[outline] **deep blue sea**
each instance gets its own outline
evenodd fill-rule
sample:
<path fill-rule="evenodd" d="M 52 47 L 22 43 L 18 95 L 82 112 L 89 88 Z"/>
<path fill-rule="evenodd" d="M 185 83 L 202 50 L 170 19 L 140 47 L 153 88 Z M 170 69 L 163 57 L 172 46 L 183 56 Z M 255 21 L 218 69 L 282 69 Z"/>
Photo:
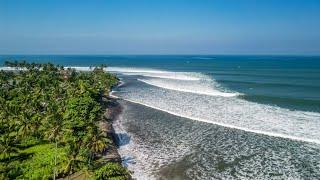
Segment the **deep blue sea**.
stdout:
<path fill-rule="evenodd" d="M 104 64 L 108 66 L 107 70 L 118 75 L 122 82 L 111 94 L 118 97 L 123 110 L 115 124 L 115 129 L 120 133 L 129 137 L 130 141 L 120 146 L 119 151 L 124 158 L 124 162 L 131 170 L 135 171 L 134 176 L 139 179 L 278 179 L 320 179 L 320 56 L 234 56 L 212 55 L 160 55 L 100 56 L 83 55 L 7 56 L 1 55 L 0 60 L 1 67 L 5 60 L 25 60 L 29 62 L 48 62 L 87 70 L 91 66 Z"/>

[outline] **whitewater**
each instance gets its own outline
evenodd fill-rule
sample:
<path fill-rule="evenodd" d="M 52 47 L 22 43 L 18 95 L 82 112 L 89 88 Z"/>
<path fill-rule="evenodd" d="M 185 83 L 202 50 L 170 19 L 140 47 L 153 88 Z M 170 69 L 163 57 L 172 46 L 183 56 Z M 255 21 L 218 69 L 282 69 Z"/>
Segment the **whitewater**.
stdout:
<path fill-rule="evenodd" d="M 316 112 L 298 111 L 294 111 L 284 108 L 247 101 L 241 98 L 240 93 L 230 91 L 221 87 L 213 78 L 201 73 L 185 72 L 174 72 L 148 69 L 111 67 L 106 70 L 117 73 L 123 76 L 123 84 L 125 84 L 125 78 L 129 77 L 134 80 L 137 84 L 135 88 L 126 88 L 124 93 L 121 92 L 121 85 L 118 91 L 111 93 L 114 95 L 134 103 L 136 103 L 169 113 L 173 115 L 226 127 L 254 133 L 312 143 L 320 144 L 320 114 Z"/>

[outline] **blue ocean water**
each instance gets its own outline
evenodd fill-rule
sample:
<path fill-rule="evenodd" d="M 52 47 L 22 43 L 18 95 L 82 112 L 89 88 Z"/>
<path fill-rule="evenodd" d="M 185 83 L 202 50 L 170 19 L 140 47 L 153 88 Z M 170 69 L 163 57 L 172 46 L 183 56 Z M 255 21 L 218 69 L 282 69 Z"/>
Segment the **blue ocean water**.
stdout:
<path fill-rule="evenodd" d="M 118 75 L 121 81 L 120 85 L 114 88 L 112 95 L 122 98 L 119 102 L 123 110 L 114 124 L 116 132 L 129 137 L 130 141 L 119 147 L 119 151 L 126 165 L 135 172 L 133 176 L 138 179 L 320 179 L 320 56 L 219 56 L 177 55 L 149 56 L 145 55 L 133 56 L 66 56 L 46 55 L 44 56 L 0 56 L 0 66 L 7 60 L 25 60 L 29 62 L 48 62 L 70 66 L 85 70 L 89 67 L 104 64 L 108 65 L 107 70 Z"/>
<path fill-rule="evenodd" d="M 320 56 L 221 56 L 174 55 L 165 55 L 159 56 L 153 55 L 109 56 L 97 55 L 95 56 L 85 55 L 3 55 L 0 58 L 0 65 L 3 65 L 5 60 L 25 60 L 29 62 L 49 62 L 69 66 L 78 66 L 85 67 L 103 64 L 113 67 L 122 67 L 145 68 L 178 72 L 196 72 L 205 74 L 211 77 L 223 87 L 230 90 L 238 92 L 242 94 L 241 98 L 251 101 L 283 107 L 295 110 L 299 110 L 320 112 Z"/>

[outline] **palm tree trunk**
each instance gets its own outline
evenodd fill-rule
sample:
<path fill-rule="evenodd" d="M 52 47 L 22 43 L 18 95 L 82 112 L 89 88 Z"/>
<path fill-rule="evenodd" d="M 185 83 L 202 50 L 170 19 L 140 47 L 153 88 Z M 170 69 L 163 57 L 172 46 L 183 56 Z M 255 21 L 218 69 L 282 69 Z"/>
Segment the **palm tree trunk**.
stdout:
<path fill-rule="evenodd" d="M 57 140 L 55 140 L 55 162 L 54 175 L 53 179 L 55 180 L 56 178 L 56 171 L 57 157 Z"/>

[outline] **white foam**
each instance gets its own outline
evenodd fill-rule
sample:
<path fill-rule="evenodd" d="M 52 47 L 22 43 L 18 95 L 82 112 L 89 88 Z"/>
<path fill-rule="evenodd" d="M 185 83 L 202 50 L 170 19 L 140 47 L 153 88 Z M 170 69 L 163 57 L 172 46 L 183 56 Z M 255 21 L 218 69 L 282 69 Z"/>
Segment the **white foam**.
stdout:
<path fill-rule="evenodd" d="M 312 143 L 320 144 L 320 140 L 316 139 L 314 139 L 299 137 L 283 134 L 272 132 L 265 131 L 261 130 L 256 130 L 248 128 L 236 126 L 237 125 L 228 124 L 219 122 L 215 122 L 211 120 L 204 119 L 185 115 L 171 111 L 164 109 L 151 105 L 133 100 L 125 98 L 122 98 L 125 100 L 134 103 L 139 104 L 155 109 L 177 116 L 194 120 L 208 123 L 226 127 L 229 128 L 236 129 L 259 134 L 268 135 L 268 136 L 284 138 L 298 141 L 302 141 Z M 110 96 L 117 98 L 121 98 L 112 94 L 112 92 Z"/>
<path fill-rule="evenodd" d="M 107 70 L 111 72 L 115 72 L 120 73 L 126 75 L 137 75 L 147 77 L 161 78 L 168 79 L 172 79 L 190 81 L 197 81 L 201 79 L 201 78 L 194 76 L 190 75 L 190 73 L 182 72 L 175 72 L 156 70 L 151 69 L 135 68 L 128 68 L 112 67 L 108 67 Z"/>
<path fill-rule="evenodd" d="M 135 136 L 138 134 L 128 132 L 128 126 L 123 124 L 133 119 L 132 118 L 129 113 L 121 113 L 118 117 L 116 121 L 113 122 L 113 126 L 117 134 L 125 134 L 130 139 L 129 143 L 124 144 L 119 147 L 118 151 L 122 158 L 124 164 L 129 170 L 135 172 L 131 175 L 135 179 L 146 179 L 150 180 L 153 179 L 157 179 L 155 173 L 162 167 L 168 164 L 168 163 L 176 161 L 184 157 L 188 153 L 192 152 L 192 148 L 190 146 L 186 146 L 187 141 L 186 143 L 178 142 L 174 142 L 175 145 L 169 146 L 165 143 L 157 143 L 157 146 L 151 148 L 150 143 L 147 139 Z M 123 111 L 126 112 L 130 111 L 130 106 L 129 108 L 124 104 L 122 104 Z M 135 121 L 136 125 L 139 125 L 139 122 Z M 117 97 L 112 95 L 112 92 L 110 96 L 117 98 Z M 174 146 L 178 144 L 180 146 Z M 186 135 L 182 137 L 187 137 Z"/>
<path fill-rule="evenodd" d="M 307 177 L 310 179 L 316 178 L 318 173 L 319 151 L 320 145 L 313 143 L 305 143 L 291 142 L 281 138 L 275 138 L 232 130 L 228 128 L 221 128 L 202 123 L 188 122 L 183 123 L 183 119 L 175 118 L 165 114 L 152 111 L 148 112 L 141 112 L 141 108 L 122 101 L 119 102 L 124 106 L 124 110 L 118 123 L 124 127 L 124 132 L 129 132 L 133 140 L 124 148 L 120 147 L 119 153 L 125 157 L 134 157 L 134 163 L 129 164 L 129 169 L 135 171 L 134 176 L 137 179 L 161 179 L 163 175 L 168 178 L 173 178 L 174 175 L 178 176 L 183 173 L 190 179 L 206 179 L 213 177 L 224 179 L 236 178 L 241 179 L 253 178 L 260 179 L 269 179 L 273 177 L 268 172 L 280 172 L 279 177 L 286 179 L 301 179 L 301 177 Z M 241 166 L 237 166 L 235 173 L 231 174 L 229 170 L 234 168 L 226 169 L 221 171 L 216 167 L 223 162 L 228 164 L 236 161 L 241 160 Z M 306 170 L 300 164 L 307 161 L 311 166 Z M 172 173 L 171 167 L 179 169 L 178 173 Z M 155 175 L 156 177 L 150 178 L 149 175 Z"/>
<path fill-rule="evenodd" d="M 142 116 L 138 115 L 140 108 L 133 106 L 128 106 L 127 113 L 123 113 L 125 121 L 124 126 L 130 127 L 130 122 L 137 126 L 142 132 L 146 127 L 150 127 L 149 131 L 143 132 L 144 136 L 135 138 L 125 147 L 120 147 L 119 151 L 121 155 L 134 157 L 136 163 L 129 165 L 129 169 L 135 171 L 134 177 L 138 179 L 157 179 L 151 175 L 158 173 L 161 167 L 177 161 L 187 155 L 192 154 L 192 161 L 197 167 L 192 167 L 192 171 L 186 170 L 187 177 L 197 177 L 203 179 L 212 176 L 213 167 L 217 164 L 211 154 L 207 156 L 207 151 L 224 151 L 217 157 L 226 157 L 226 161 L 231 161 L 244 155 L 256 154 L 259 148 L 252 148 L 252 141 L 260 147 L 266 147 L 271 151 L 257 157 L 244 161 L 245 167 L 236 170 L 240 173 L 239 177 L 268 177 L 263 173 L 272 171 L 267 168 L 287 167 L 280 169 L 287 173 L 281 176 L 296 179 L 300 173 L 291 162 L 286 160 L 287 154 L 276 154 L 277 151 L 270 150 L 271 146 L 284 143 L 288 140 L 301 142 L 297 149 L 304 147 L 320 147 L 320 113 L 315 112 L 295 111 L 274 106 L 256 103 L 237 98 L 238 94 L 225 92 L 211 77 L 195 73 L 182 73 L 188 77 L 195 77 L 199 79 L 191 81 L 182 79 L 166 78 L 160 77 L 166 74 L 171 75 L 175 72 L 164 72 L 158 73 L 159 77 L 150 76 L 145 72 L 126 72 L 122 78 L 123 83 L 129 82 L 127 86 L 120 87 L 117 92 L 111 92 L 110 96 L 158 110 L 176 116 L 221 126 L 227 128 L 219 128 L 199 123 L 186 122 L 186 127 L 181 126 L 182 119 L 178 119 L 170 124 L 169 128 L 165 129 L 167 121 L 162 122 L 162 117 Z M 230 178 L 229 170 L 221 172 L 214 172 L 216 176 L 225 179 Z M 155 144 L 148 143 L 148 139 L 154 139 L 153 134 L 161 133 L 165 130 L 165 135 L 161 135 Z M 199 152 L 193 154 L 190 152 L 200 146 Z M 307 152 L 294 152 L 302 157 Z M 221 147 L 216 148 L 214 144 L 220 144 Z M 247 176 L 248 168 L 252 173 Z M 259 161 L 255 158 L 268 160 Z M 181 146 L 184 151 L 177 149 Z M 202 141 L 202 137 L 208 137 Z M 229 131 L 235 129 L 240 131 Z M 161 142 L 161 138 L 166 140 Z M 126 75 L 130 76 L 128 80 Z M 123 103 L 125 107 L 127 103 Z"/>
<path fill-rule="evenodd" d="M 153 73 L 145 73 L 141 74 L 135 73 L 125 73 L 123 74 L 130 75 L 140 75 L 146 77 L 152 77 L 156 78 L 171 79 L 179 80 L 192 81 L 196 81 L 200 80 L 200 78 L 188 76 L 182 73 L 169 73 L 165 74 L 163 73 L 159 74 Z"/>
<path fill-rule="evenodd" d="M 149 149 L 144 148 L 144 142 L 139 141 L 139 139 L 135 139 L 135 135 L 128 133 L 122 123 L 123 119 L 126 119 L 122 116 L 126 116 L 123 114 L 119 114 L 117 120 L 113 122 L 113 126 L 117 134 L 121 134 L 125 135 L 129 137 L 129 143 L 124 144 L 119 146 L 118 151 L 122 159 L 122 164 L 127 167 L 130 171 L 134 172 L 134 173 L 130 175 L 135 179 L 146 179 L 151 180 L 156 179 L 152 174 L 152 165 L 149 163 L 150 157 L 147 155 L 152 154 Z M 114 98 L 118 98 L 117 97 L 112 95 L 111 91 L 110 96 Z M 125 107 L 121 107 L 126 111 Z M 155 159 L 157 158 L 153 158 L 151 159 Z"/>
<path fill-rule="evenodd" d="M 138 68 L 122 67 L 107 67 L 107 70 L 110 71 L 116 72 L 131 73 L 166 73 L 169 71 L 164 71 L 151 69 L 145 68 Z"/>
<path fill-rule="evenodd" d="M 255 133 L 284 138 L 320 144 L 320 113 L 300 111 L 293 111 L 278 107 L 250 102 L 236 98 L 229 98 L 218 96 L 204 96 L 196 94 L 192 95 L 182 92 L 156 88 L 144 87 L 140 86 L 138 91 L 134 86 L 132 90 L 128 87 L 125 88 L 125 93 L 120 92 L 120 97 L 130 101 L 148 106 L 175 115 L 191 119 L 219 125 L 227 127 Z"/>
<path fill-rule="evenodd" d="M 216 83 L 207 76 L 199 73 L 181 72 L 175 72 L 155 70 L 151 69 L 133 68 L 108 67 L 108 71 L 120 73 L 124 75 L 128 75 L 130 76 L 134 75 L 146 77 L 149 79 L 138 79 L 139 81 L 155 86 L 162 88 L 179 91 L 205 95 L 214 96 L 218 96 L 231 97 L 239 95 L 239 93 L 231 93 L 219 91 L 216 87 L 211 84 Z"/>
<path fill-rule="evenodd" d="M 137 77 L 137 80 L 153 86 L 145 86 L 141 84 L 138 86 L 129 86 L 122 89 L 126 92 L 119 92 L 122 98 L 130 101 L 148 106 L 175 115 L 199 121 L 220 125 L 226 127 L 270 136 L 279 137 L 300 141 L 320 144 L 320 113 L 300 111 L 292 111 L 288 109 L 273 106 L 251 102 L 235 97 L 239 94 L 221 91 L 219 86 L 211 77 L 197 73 L 188 73 L 184 72 L 183 75 L 189 77 L 195 77 L 200 80 L 194 81 L 189 81 L 178 79 L 169 79 L 149 77 Z M 174 72 L 159 71 L 157 70 L 134 69 L 133 71 L 139 75 L 144 75 L 145 72 L 159 72 L 162 74 L 174 74 Z M 131 69 L 126 69 L 123 71 L 131 71 Z M 131 77 L 130 81 L 135 81 Z M 126 80 L 124 75 L 123 81 Z"/>
<path fill-rule="evenodd" d="M 198 94 L 213 96 L 233 97 L 239 95 L 238 93 L 229 93 L 223 92 L 216 90 L 213 86 L 209 86 L 211 82 L 185 82 L 178 82 L 165 80 L 159 79 L 148 79 L 142 80 L 144 79 L 137 79 L 140 81 L 150 85 L 166 89 L 178 91 L 191 93 Z"/>

